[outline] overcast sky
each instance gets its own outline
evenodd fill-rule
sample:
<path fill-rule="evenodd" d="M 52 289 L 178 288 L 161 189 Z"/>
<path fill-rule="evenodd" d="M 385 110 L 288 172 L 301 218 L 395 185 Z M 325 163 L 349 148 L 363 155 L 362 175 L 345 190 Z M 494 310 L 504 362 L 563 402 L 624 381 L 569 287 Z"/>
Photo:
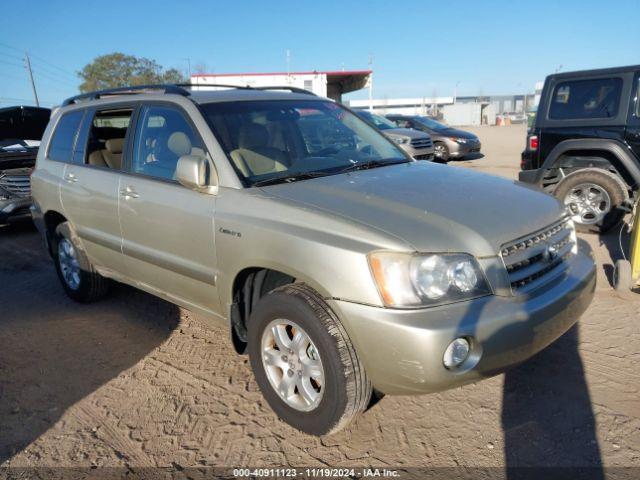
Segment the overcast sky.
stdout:
<path fill-rule="evenodd" d="M 187 71 L 189 58 L 194 72 L 197 65 L 215 73 L 286 71 L 286 49 L 291 51 L 291 70 L 367 69 L 369 55 L 373 56 L 374 98 L 450 95 L 458 83 L 458 95 L 532 93 L 535 83 L 559 68 L 563 71 L 640 63 L 640 0 L 525 1 L 336 1 L 332 0 L 208 1 L 184 0 L 178 1 L 4 0 L 1 7 L 2 25 L 0 32 L 0 106 L 34 103 L 22 57 L 26 50 L 31 55 L 39 96 L 47 107 L 77 92 L 77 71 L 97 56 L 117 51 L 153 59 L 162 65 Z M 367 92 L 357 92 L 348 98 L 364 98 Z"/>

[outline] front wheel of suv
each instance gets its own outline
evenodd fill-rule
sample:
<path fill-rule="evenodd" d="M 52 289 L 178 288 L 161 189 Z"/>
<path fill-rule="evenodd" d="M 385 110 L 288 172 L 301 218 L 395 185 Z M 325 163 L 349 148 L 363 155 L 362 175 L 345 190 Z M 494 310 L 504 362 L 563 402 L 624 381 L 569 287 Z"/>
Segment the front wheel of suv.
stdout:
<path fill-rule="evenodd" d="M 255 378 L 266 400 L 278 416 L 295 428 L 312 435 L 323 435 L 335 433 L 348 425 L 356 416 L 367 408 L 372 392 L 372 388 L 364 369 L 346 332 L 338 319 L 321 297 L 312 289 L 304 284 L 290 284 L 276 289 L 262 298 L 252 313 L 248 324 L 248 349 Z"/>
<path fill-rule="evenodd" d="M 447 163 L 449 160 L 450 153 L 449 149 L 445 143 L 441 142 L 434 142 L 434 161 L 442 163 Z"/>
<path fill-rule="evenodd" d="M 555 196 L 566 205 L 578 229 L 585 232 L 604 233 L 616 226 L 623 219 L 624 211 L 620 208 L 628 198 L 628 191 L 622 180 L 613 173 L 600 169 L 583 169 L 570 174 L 560 181 L 554 192 Z"/>
<path fill-rule="evenodd" d="M 83 251 L 79 246 L 77 239 L 75 241 L 68 223 L 64 222 L 56 227 L 52 248 L 57 274 L 67 295 L 77 302 L 88 303 L 101 299 L 107 293 L 109 286 L 109 280 L 103 277 L 95 271 Z"/>

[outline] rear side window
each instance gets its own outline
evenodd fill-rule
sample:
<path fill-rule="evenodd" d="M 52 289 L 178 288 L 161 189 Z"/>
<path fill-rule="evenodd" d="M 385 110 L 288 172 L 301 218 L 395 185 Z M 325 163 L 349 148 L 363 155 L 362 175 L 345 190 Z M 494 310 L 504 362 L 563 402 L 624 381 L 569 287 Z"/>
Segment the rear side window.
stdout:
<path fill-rule="evenodd" d="M 83 116 L 83 110 L 77 110 L 63 115 L 58 122 L 49 145 L 48 158 L 52 160 L 71 163 L 73 155 L 73 148 L 78 129 Z"/>
<path fill-rule="evenodd" d="M 549 119 L 581 119 L 612 118 L 617 115 L 621 92 L 622 82 L 621 78 L 603 78 L 597 79 L 561 82 L 556 85 L 553 94 L 549 114 Z"/>

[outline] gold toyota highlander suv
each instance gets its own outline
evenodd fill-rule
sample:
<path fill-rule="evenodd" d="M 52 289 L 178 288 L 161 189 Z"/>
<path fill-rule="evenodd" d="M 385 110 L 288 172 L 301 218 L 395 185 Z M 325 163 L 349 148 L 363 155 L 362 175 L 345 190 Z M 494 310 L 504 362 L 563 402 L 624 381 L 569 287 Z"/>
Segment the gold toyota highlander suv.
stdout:
<path fill-rule="evenodd" d="M 130 284 L 229 327 L 236 351 L 248 354 L 258 384 L 275 413 L 298 429 L 318 435 L 336 432 L 367 408 L 373 395 L 435 392 L 493 375 L 532 356 L 569 330 L 591 301 L 595 285 L 595 268 L 588 247 L 576 239 L 574 226 L 563 206 L 554 197 L 505 179 L 412 159 L 372 126 L 338 103 L 295 89 L 220 88 L 202 92 L 191 86 L 160 85 L 95 92 L 67 99 L 51 116 L 32 177 L 33 216 L 45 239 L 65 292 L 80 303 L 96 300 L 106 294 L 111 280 Z"/>

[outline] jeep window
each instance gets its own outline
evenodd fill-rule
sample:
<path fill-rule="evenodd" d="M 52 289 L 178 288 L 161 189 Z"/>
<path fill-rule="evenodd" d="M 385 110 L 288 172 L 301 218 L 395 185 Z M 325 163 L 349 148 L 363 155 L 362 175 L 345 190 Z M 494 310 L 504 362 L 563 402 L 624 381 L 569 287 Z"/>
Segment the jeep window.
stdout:
<path fill-rule="evenodd" d="M 52 160 L 70 163 L 72 160 L 72 152 L 77 132 L 84 113 L 82 110 L 78 110 L 62 115 L 58 122 L 49 145 L 48 158 Z"/>
<path fill-rule="evenodd" d="M 308 178 L 315 176 L 337 174 L 347 170 L 370 168 L 409 161 L 404 153 L 372 127 L 336 103 L 320 100 L 296 100 L 274 101 L 256 101 L 211 103 L 202 106 L 203 112 L 211 128 L 229 157 L 234 168 L 246 186 Z"/>
<path fill-rule="evenodd" d="M 133 108 L 124 109 L 97 111 L 93 117 L 88 137 L 88 141 L 86 151 L 86 163 L 92 166 L 117 170 L 121 170 L 125 138 L 131 119 L 133 112 Z"/>
<path fill-rule="evenodd" d="M 549 118 L 565 120 L 574 119 L 611 118 L 617 116 L 622 84 L 621 78 L 603 78 L 598 79 L 567 81 L 558 83 L 555 87 L 549 112 Z"/>
<path fill-rule="evenodd" d="M 200 139 L 182 113 L 173 107 L 163 106 L 148 106 L 143 108 L 137 124 L 133 150 L 133 157 L 132 172 L 166 180 L 175 180 L 175 175 L 178 159 L 184 155 L 196 155 L 205 156 L 204 148 Z"/>

